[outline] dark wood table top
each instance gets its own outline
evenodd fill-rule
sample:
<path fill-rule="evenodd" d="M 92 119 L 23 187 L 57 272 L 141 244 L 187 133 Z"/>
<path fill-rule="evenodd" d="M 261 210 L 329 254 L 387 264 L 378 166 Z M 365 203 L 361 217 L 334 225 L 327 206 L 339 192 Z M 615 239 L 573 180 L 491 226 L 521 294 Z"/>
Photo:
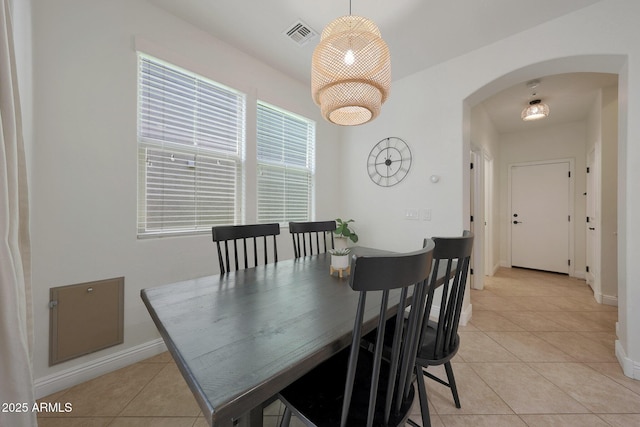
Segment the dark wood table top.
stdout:
<path fill-rule="evenodd" d="M 168 285 L 142 290 L 141 296 L 167 346 L 198 402 L 206 419 L 213 425 L 231 425 L 231 420 L 238 418 L 270 398 L 289 384 L 349 344 L 359 295 L 349 287 L 348 278 L 329 275 L 330 255 L 322 254 L 219 275 L 209 276 Z M 365 314 L 369 331 L 375 327 L 378 312 L 374 304 L 373 309 Z M 374 255 L 386 252 L 365 248 L 354 248 L 355 254 Z M 398 304 L 399 292 L 394 294 L 393 305 Z M 375 304 L 377 296 L 373 293 L 369 302 Z"/>
<path fill-rule="evenodd" d="M 329 274 L 330 254 L 321 254 L 266 265 L 221 275 L 210 276 L 142 290 L 141 296 L 176 363 L 199 404 L 204 416 L 212 426 L 231 426 L 233 421 L 250 412 L 319 364 L 349 345 L 359 295 L 349 287 L 348 279 Z M 378 315 L 380 293 L 375 292 L 367 300 L 367 306 L 372 307 L 365 315 L 365 333 L 375 328 Z M 378 255 L 390 252 L 358 247 L 352 251 L 359 255 Z M 399 301 L 399 291 L 391 294 L 390 311 Z"/>

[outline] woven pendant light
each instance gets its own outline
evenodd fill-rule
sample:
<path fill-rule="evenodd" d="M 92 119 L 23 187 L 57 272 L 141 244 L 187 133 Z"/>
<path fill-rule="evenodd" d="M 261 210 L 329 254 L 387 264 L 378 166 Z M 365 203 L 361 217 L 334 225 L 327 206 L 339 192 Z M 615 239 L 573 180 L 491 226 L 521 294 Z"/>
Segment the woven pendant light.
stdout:
<path fill-rule="evenodd" d="M 323 118 L 335 124 L 348 126 L 361 124 L 371 121 L 379 115 L 381 107 L 388 97 L 391 82 L 390 57 L 389 50 L 381 35 L 377 26 L 371 21 L 362 17 L 350 15 L 337 18 L 326 26 L 322 33 L 320 42 L 314 51 L 312 61 L 311 89 L 314 102 L 320 107 Z"/>

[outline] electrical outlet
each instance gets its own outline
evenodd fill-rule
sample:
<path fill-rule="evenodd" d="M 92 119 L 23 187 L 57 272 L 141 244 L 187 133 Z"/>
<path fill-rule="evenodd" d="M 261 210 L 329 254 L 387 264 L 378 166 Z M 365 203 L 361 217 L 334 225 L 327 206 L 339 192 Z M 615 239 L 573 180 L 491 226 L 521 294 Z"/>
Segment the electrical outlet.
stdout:
<path fill-rule="evenodd" d="M 431 209 L 423 209 L 421 213 L 422 219 L 425 221 L 431 221 L 432 212 Z"/>

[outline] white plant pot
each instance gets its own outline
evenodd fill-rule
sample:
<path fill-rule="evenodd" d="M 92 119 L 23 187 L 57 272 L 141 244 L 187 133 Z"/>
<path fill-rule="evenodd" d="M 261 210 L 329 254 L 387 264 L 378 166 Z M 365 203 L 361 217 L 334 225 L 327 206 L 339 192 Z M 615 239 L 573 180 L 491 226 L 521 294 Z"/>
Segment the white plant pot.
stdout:
<path fill-rule="evenodd" d="M 334 243 L 335 249 L 344 249 L 348 247 L 348 239 L 345 237 L 335 237 L 334 239 Z"/>
<path fill-rule="evenodd" d="M 349 265 L 349 255 L 331 255 L 331 266 L 335 269 L 346 269 Z"/>

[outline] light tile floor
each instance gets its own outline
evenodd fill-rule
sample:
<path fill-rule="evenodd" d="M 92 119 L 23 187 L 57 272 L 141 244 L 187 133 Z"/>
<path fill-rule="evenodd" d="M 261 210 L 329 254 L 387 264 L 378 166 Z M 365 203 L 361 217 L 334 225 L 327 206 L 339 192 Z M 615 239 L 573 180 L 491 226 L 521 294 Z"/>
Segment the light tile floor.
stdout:
<path fill-rule="evenodd" d="M 517 269 L 500 269 L 495 276 L 486 278 L 484 291 L 471 290 L 473 317 L 470 323 L 460 329 L 461 348 L 453 363 L 462 404 L 462 409 L 455 408 L 449 389 L 426 379 L 433 427 L 486 426 L 575 427 L 635 427 L 640 425 L 640 382 L 624 376 L 614 354 L 616 307 L 597 304 L 586 282 L 560 275 Z M 45 414 L 38 419 L 41 427 L 109 426 L 202 427 L 207 425 L 194 399 L 168 353 L 157 356 L 46 397 L 42 401 L 73 404 L 73 412 L 66 414 Z M 278 401 L 265 410 L 264 427 L 277 426 L 283 406 Z M 412 419 L 419 420 L 419 407 L 416 403 Z M 444 375 L 444 370 L 433 369 L 437 375 Z M 303 424 L 294 419 L 291 424 L 298 427 Z"/>

